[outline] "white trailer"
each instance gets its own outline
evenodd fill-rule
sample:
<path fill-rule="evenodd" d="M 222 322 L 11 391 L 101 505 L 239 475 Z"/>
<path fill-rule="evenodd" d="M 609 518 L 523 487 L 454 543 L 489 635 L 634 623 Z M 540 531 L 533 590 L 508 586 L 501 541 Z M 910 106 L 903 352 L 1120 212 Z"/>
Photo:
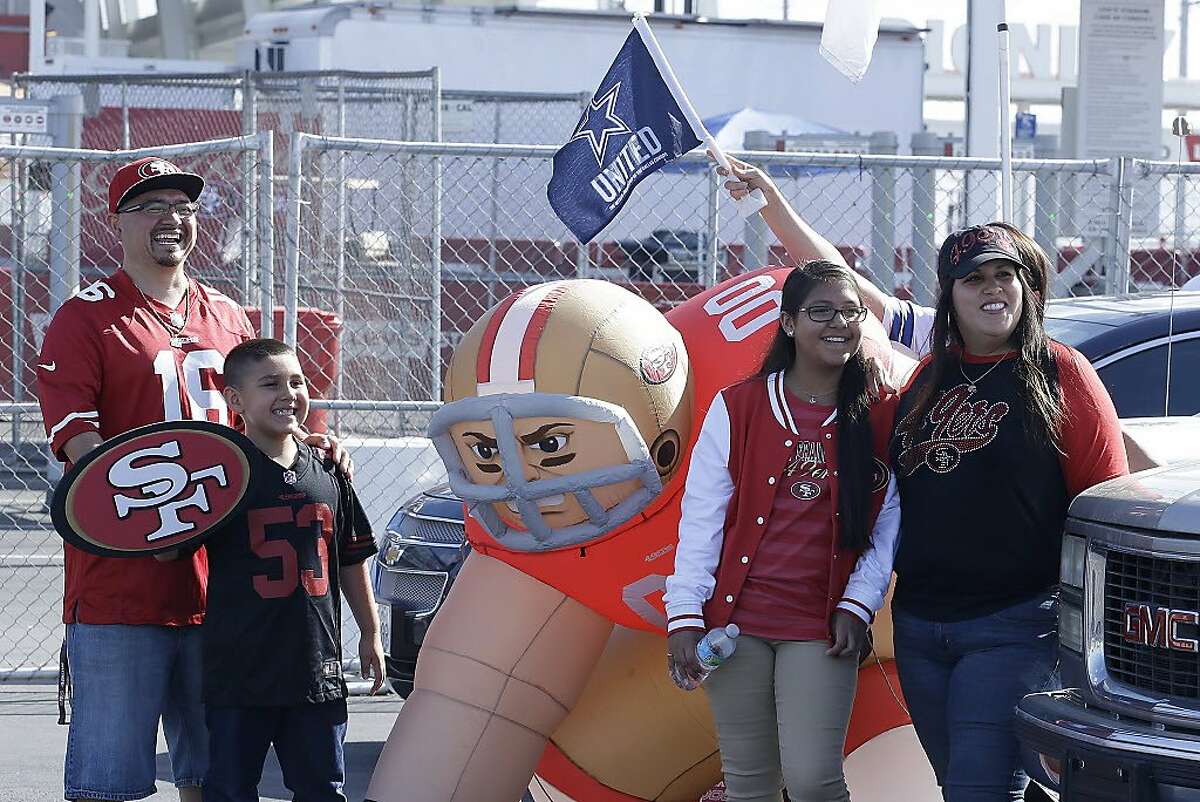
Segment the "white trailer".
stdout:
<path fill-rule="evenodd" d="M 487 7 L 384 6 L 374 3 L 347 3 L 257 14 L 250 19 L 236 49 L 239 66 L 249 69 L 298 71 L 317 70 L 405 71 L 440 67 L 442 89 L 571 93 L 594 91 L 631 28 L 630 14 Z M 663 15 L 650 18 L 655 32 L 701 117 L 749 108 L 799 115 L 847 132 L 887 130 L 897 133 L 902 153 L 907 151 L 911 135 L 922 130 L 925 61 L 923 31 L 906 22 L 884 21 L 869 72 L 861 82 L 853 85 L 819 56 L 820 25 L 815 23 L 714 19 Z"/>

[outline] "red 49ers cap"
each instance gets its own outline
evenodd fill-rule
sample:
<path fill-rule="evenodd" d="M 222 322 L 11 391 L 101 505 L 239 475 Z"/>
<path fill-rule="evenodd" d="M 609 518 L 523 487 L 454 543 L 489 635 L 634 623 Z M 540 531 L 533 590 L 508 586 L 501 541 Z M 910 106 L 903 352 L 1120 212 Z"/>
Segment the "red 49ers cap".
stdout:
<path fill-rule="evenodd" d="M 947 237 L 940 249 L 938 264 L 939 278 L 943 280 L 964 278 L 987 262 L 996 259 L 1006 260 L 1033 272 L 1031 266 L 1024 263 L 1009 231 L 998 225 L 988 224 L 974 226 L 954 232 Z"/>
<path fill-rule="evenodd" d="M 118 169 L 108 187 L 109 212 L 115 213 L 126 200 L 144 192 L 156 189 L 177 189 L 185 193 L 193 203 L 198 199 L 204 187 L 204 180 L 197 174 L 182 171 L 176 165 L 157 157 L 146 157 L 125 165 Z"/>

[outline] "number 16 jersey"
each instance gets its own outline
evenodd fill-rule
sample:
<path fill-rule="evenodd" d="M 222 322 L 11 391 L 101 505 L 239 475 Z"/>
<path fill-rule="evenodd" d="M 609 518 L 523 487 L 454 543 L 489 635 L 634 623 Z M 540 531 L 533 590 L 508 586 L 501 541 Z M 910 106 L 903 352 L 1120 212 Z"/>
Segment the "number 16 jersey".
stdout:
<path fill-rule="evenodd" d="M 173 310 L 142 295 L 125 270 L 120 270 L 80 291 L 57 310 L 44 335 L 37 363 L 37 392 L 52 452 L 66 462 L 62 447 L 79 433 L 96 432 L 105 440 L 140 426 L 171 420 L 204 420 L 231 425 L 231 416 L 222 397 L 224 356 L 236 345 L 255 336 L 243 309 L 227 296 L 189 279 L 188 299 Z M 120 559 L 99 557 L 65 545 L 64 623 L 184 625 L 201 623 L 204 613 L 206 566 L 203 549 L 184 561 L 160 562 L 151 557 Z M 173 311 L 184 317 L 177 334 L 167 328 Z"/>
<path fill-rule="evenodd" d="M 206 542 L 210 567 L 208 611 L 202 630 L 204 703 L 214 706 L 286 706 L 342 699 L 346 693 L 341 667 L 339 568 L 359 564 L 377 551 L 368 521 L 349 482 L 315 450 L 301 444 L 296 461 L 287 469 L 262 455 L 252 467 L 252 498 L 245 512 Z"/>

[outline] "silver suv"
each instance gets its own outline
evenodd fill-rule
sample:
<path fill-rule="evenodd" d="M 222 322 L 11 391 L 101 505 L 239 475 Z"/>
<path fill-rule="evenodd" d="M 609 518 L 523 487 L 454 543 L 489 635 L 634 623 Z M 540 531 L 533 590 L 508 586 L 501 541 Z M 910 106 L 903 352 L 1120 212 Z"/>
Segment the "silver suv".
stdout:
<path fill-rule="evenodd" d="M 1065 799 L 1176 802 L 1200 800 L 1200 420 L 1177 419 L 1171 428 L 1178 451 L 1190 451 L 1192 460 L 1111 480 L 1080 495 L 1072 504 L 1063 539 L 1059 625 L 1061 680 L 1066 690 L 1029 695 L 1017 707 L 1017 729 L 1030 775 Z"/>

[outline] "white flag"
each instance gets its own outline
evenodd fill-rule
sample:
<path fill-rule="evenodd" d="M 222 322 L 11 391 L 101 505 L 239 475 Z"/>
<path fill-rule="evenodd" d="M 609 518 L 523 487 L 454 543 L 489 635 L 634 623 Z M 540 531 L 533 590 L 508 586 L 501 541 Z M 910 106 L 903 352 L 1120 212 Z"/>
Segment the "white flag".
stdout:
<path fill-rule="evenodd" d="M 828 0 L 819 52 L 837 69 L 853 82 L 861 80 L 869 67 L 881 17 L 882 0 Z"/>

